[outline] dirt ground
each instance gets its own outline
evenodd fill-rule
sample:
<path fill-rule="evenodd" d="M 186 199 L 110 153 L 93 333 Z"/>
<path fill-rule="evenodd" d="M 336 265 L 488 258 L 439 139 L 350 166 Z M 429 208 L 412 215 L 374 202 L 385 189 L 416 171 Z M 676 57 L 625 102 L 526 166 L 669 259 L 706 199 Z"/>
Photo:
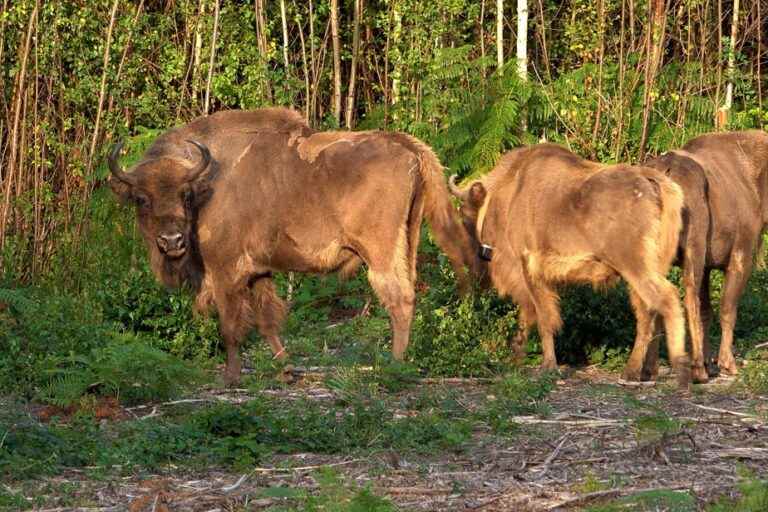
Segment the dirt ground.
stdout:
<path fill-rule="evenodd" d="M 384 451 L 368 458 L 303 454 L 275 457 L 271 463 L 242 474 L 218 472 L 191 473 L 181 468 L 140 480 L 133 476 L 111 481 L 89 480 L 83 472 L 70 472 L 47 482 L 50 488 L 65 487 L 100 506 L 81 510 L 180 511 L 262 510 L 288 503 L 282 497 L 263 498 L 262 489 L 278 487 L 317 489 L 314 475 L 318 467 L 331 466 L 349 481 L 361 485 L 371 484 L 375 493 L 387 497 L 402 510 L 427 511 L 519 511 L 578 510 L 611 499 L 647 490 L 685 490 L 694 496 L 701 507 L 717 498 L 737 493 L 738 467 L 745 467 L 762 476 L 768 475 L 768 399 L 733 392 L 731 380 L 719 379 L 682 396 L 673 391 L 671 382 L 662 380 L 654 387 L 624 387 L 617 383 L 618 375 L 594 367 L 568 372 L 547 399 L 552 412 L 544 417 L 522 416 L 515 419 L 521 425 L 519 434 L 503 440 L 484 429 L 476 428 L 470 448 L 460 452 L 413 456 Z M 637 408 L 650 401 L 660 404 L 667 416 L 685 425 L 670 435 L 638 428 Z M 487 384 L 470 379 L 430 380 L 403 393 L 415 393 L 425 386 L 445 386 L 459 390 L 467 409 L 489 393 Z M 307 397 L 316 400 L 333 400 L 333 394 L 319 380 L 307 378 L 283 390 L 262 391 L 290 398 Z M 196 400 L 240 402 L 252 397 L 247 390 L 208 390 Z M 162 408 L 174 406 L 161 404 L 130 411 L 135 415 L 162 414 Z"/>

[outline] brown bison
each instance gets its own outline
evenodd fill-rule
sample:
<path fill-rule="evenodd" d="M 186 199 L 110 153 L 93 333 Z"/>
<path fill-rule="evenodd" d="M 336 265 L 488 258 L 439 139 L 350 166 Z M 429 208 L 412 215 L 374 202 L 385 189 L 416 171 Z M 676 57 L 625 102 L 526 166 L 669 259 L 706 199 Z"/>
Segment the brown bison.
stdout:
<path fill-rule="evenodd" d="M 474 263 L 470 240 L 458 222 L 439 161 L 429 147 L 408 134 L 378 132 L 313 132 L 296 111 L 276 108 L 251 111 L 228 111 L 197 119 L 158 138 L 129 173 L 121 169 L 117 161 L 119 145 L 110 153 L 111 186 L 120 199 L 136 204 L 139 227 L 149 250 L 151 265 L 156 277 L 170 287 L 188 282 L 197 294 L 197 309 L 217 308 L 227 356 L 225 382 L 236 383 L 240 376 L 239 343 L 254 325 L 269 343 L 276 358 L 286 355 L 278 334 L 287 308 L 274 289 L 272 273 L 285 271 L 352 274 L 365 262 L 370 284 L 389 313 L 393 332 L 393 356 L 401 359 L 407 347 L 413 310 L 416 255 L 423 215 L 429 220 L 434 237 L 451 261 L 462 288 L 466 289 L 468 280 L 464 265 Z"/>
<path fill-rule="evenodd" d="M 732 350 L 734 329 L 738 303 L 750 274 L 757 249 L 761 243 L 761 236 L 768 220 L 768 134 L 761 131 L 744 131 L 729 133 L 706 134 L 689 141 L 682 149 L 668 152 L 644 164 L 662 170 L 683 189 L 685 197 L 684 203 L 686 213 L 677 262 L 683 269 L 683 280 L 685 288 L 685 303 L 692 348 L 692 371 L 694 382 L 706 382 L 709 376 L 705 364 L 713 375 L 718 369 L 709 365 L 709 351 L 707 333 L 712 314 L 709 285 L 709 274 L 712 269 L 719 269 L 725 272 L 720 309 L 722 336 L 717 362 L 722 372 L 736 375 L 737 369 Z M 647 372 L 655 373 L 658 350 L 654 346 L 648 351 Z M 650 336 L 654 329 L 650 326 L 642 329 Z"/>
<path fill-rule="evenodd" d="M 687 387 L 690 377 L 688 357 L 685 352 L 684 322 L 676 288 L 665 277 L 677 251 L 683 197 L 679 186 L 654 169 L 624 165 L 605 166 L 585 160 L 558 145 L 542 144 L 514 150 L 506 154 L 489 174 L 464 189 L 459 189 L 451 178 L 451 190 L 462 202 L 461 211 L 467 231 L 486 258 L 492 283 L 502 296 L 510 296 L 520 307 L 520 331 L 515 340 L 516 350 L 520 352 L 531 327 L 536 324 L 543 343 L 543 368 L 557 368 L 553 335 L 562 327 L 556 285 L 571 283 L 587 283 L 597 287 L 612 285 L 621 277 L 628 282 L 632 306 L 640 320 L 658 311 L 664 319 L 670 360 L 677 371 L 680 387 Z M 625 380 L 640 380 L 649 338 L 642 329 L 647 322 L 639 321 L 636 342 L 624 372 Z"/>

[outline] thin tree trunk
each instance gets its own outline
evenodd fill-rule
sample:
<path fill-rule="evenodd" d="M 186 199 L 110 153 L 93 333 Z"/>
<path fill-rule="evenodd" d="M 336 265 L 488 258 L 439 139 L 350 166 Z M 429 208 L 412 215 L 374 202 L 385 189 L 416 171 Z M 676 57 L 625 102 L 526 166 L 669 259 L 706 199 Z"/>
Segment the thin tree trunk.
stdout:
<path fill-rule="evenodd" d="M 758 0 L 757 4 L 757 80 L 758 106 L 758 117 L 760 120 L 758 127 L 762 128 L 762 115 L 763 111 L 762 102 L 762 82 L 761 71 L 762 49 L 762 40 L 763 20 L 761 16 L 761 4 L 762 0 Z"/>
<path fill-rule="evenodd" d="M 111 12 L 104 52 L 103 61 L 103 66 L 99 97 L 97 110 L 93 133 L 90 147 L 87 167 L 89 174 L 92 170 L 93 160 L 99 133 L 100 124 L 106 91 L 106 84 L 109 64 L 112 35 L 116 17 L 119 0 L 114 0 Z"/>
<path fill-rule="evenodd" d="M 527 33 L 528 13 L 527 0 L 517 0 L 517 50 L 516 54 L 517 58 L 517 69 L 519 77 L 523 81 L 527 81 Z"/>
<path fill-rule="evenodd" d="M 333 96 L 332 100 L 333 106 L 333 114 L 337 124 L 339 124 L 341 119 L 341 70 L 340 47 L 338 16 L 338 0 L 331 0 L 331 13 L 330 11 L 333 51 Z"/>
<path fill-rule="evenodd" d="M 728 83 L 727 81 L 724 105 L 720 108 L 721 112 L 718 118 L 718 124 L 717 128 L 726 128 L 733 102 L 733 85 L 735 70 L 736 41 L 738 33 L 738 25 L 740 1 L 734 0 L 733 4 L 733 8 L 729 48 L 727 75 Z"/>
<path fill-rule="evenodd" d="M 654 98 L 652 93 L 660 61 L 665 33 L 667 4 L 666 0 L 653 0 L 649 5 L 651 11 L 648 18 L 652 21 L 648 29 L 648 48 L 646 60 L 644 95 L 644 102 L 642 130 L 639 149 L 641 159 L 645 156 L 651 112 Z"/>
<path fill-rule="evenodd" d="M 551 80 L 552 75 L 551 72 L 551 67 L 547 47 L 546 30 L 546 26 L 542 0 L 538 0 L 541 28 L 542 54 L 546 73 L 546 77 Z"/>
<path fill-rule="evenodd" d="M 309 123 L 310 107 L 310 78 L 307 59 L 305 39 L 301 23 L 297 19 L 297 25 L 299 33 L 302 53 L 302 63 L 304 76 L 305 88 L 305 119 Z"/>
<path fill-rule="evenodd" d="M 273 99 L 270 82 L 266 72 L 268 60 L 269 50 L 266 26 L 265 13 L 265 4 L 266 0 L 254 0 L 254 8 L 256 21 L 257 37 L 257 41 L 264 74 L 263 86 L 267 99 L 268 103 L 272 103 Z"/>
<path fill-rule="evenodd" d="M 717 79 L 715 93 L 715 105 L 716 111 L 715 126 L 719 127 L 719 117 L 720 113 L 719 109 L 720 105 L 720 98 L 722 83 L 722 67 L 723 57 L 722 34 L 722 24 L 723 20 L 722 7 L 722 0 L 718 0 L 717 3 L 717 19 L 716 17 L 718 40 L 717 67 Z"/>
<path fill-rule="evenodd" d="M 4 249 L 5 245 L 8 216 L 10 208 L 13 181 L 15 176 L 20 170 L 17 165 L 19 126 L 22 111 L 27 65 L 32 39 L 33 29 L 37 19 L 39 5 L 37 1 L 30 16 L 22 50 L 19 71 L 14 95 L 15 101 L 13 123 L 10 133 L 10 155 L 7 166 L 8 171 L 3 184 L 5 187 L 4 198 L 0 220 L 0 253 Z"/>
<path fill-rule="evenodd" d="M 622 0 L 619 48 L 619 69 L 618 92 L 618 104 L 617 127 L 616 140 L 614 152 L 614 159 L 620 161 L 620 153 L 623 146 L 622 142 L 624 122 L 624 85 L 626 70 L 626 65 L 624 57 L 625 39 L 626 5 L 626 0 Z"/>
<path fill-rule="evenodd" d="M 360 28 L 362 13 L 364 8 L 363 4 L 363 0 L 354 0 L 354 20 L 352 57 L 347 99 L 346 112 L 346 127 L 350 130 L 353 126 L 355 107 L 355 94 L 360 43 Z"/>
<path fill-rule="evenodd" d="M 481 55 L 481 61 L 484 62 L 486 54 L 485 45 L 484 21 L 485 15 L 485 10 L 486 0 L 481 0 L 481 7 L 479 19 L 479 39 Z M 485 77 L 485 68 L 484 64 L 481 68 L 481 72 L 484 79 Z"/>
<path fill-rule="evenodd" d="M 503 12 L 504 4 L 503 0 L 497 0 L 496 46 L 497 46 L 497 68 L 501 69 L 504 63 L 503 40 L 503 25 L 504 19 Z"/>
<path fill-rule="evenodd" d="M 288 78 L 290 74 L 289 62 L 288 53 L 288 44 L 289 46 L 288 35 L 287 18 L 286 11 L 285 0 L 280 0 L 281 16 L 282 27 L 283 43 L 283 56 L 285 71 L 286 78 Z"/>
<path fill-rule="evenodd" d="M 598 34 L 599 42 L 598 57 L 597 102 L 592 138 L 592 156 L 597 160 L 597 155 L 596 151 L 598 135 L 600 130 L 602 110 L 603 108 L 603 72 L 604 62 L 605 40 L 605 9 L 604 0 L 597 0 L 598 22 Z"/>
<path fill-rule="evenodd" d="M 215 4 L 214 23 L 210 54 L 209 65 L 204 105 L 204 113 L 206 116 L 209 112 L 210 102 L 210 95 L 215 59 L 215 55 L 218 36 L 218 28 L 220 9 L 220 1 L 216 0 Z"/>
<path fill-rule="evenodd" d="M 198 14 L 195 31 L 194 61 L 192 81 L 191 80 L 191 93 L 195 106 L 199 105 L 199 92 L 200 70 L 202 55 L 202 27 L 205 16 L 205 0 L 199 0 L 198 10 Z"/>
<path fill-rule="evenodd" d="M 317 80 L 317 73 L 315 49 L 314 19 L 313 0 L 309 0 L 309 27 L 310 49 L 310 66 L 312 73 L 311 82 L 314 84 Z M 309 107 L 308 122 L 313 123 L 316 118 L 316 113 L 313 99 L 308 99 Z M 314 92 L 310 92 L 310 96 L 314 97 Z"/>

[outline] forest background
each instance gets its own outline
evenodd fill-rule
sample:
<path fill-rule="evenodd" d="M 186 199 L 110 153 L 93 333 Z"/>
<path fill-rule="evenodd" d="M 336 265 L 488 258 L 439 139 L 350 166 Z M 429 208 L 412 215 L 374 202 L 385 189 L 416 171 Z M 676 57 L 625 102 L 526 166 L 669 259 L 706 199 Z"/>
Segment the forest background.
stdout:
<path fill-rule="evenodd" d="M 317 128 L 405 130 L 431 143 L 451 173 L 467 176 L 486 172 L 506 149 L 543 140 L 564 144 L 580 155 L 606 162 L 635 161 L 681 145 L 699 133 L 721 129 L 766 128 L 768 116 L 763 104 L 768 12 L 767 0 L 565 0 L 307 0 L 135 0 L 76 1 L 2 0 L 0 19 L 0 387 L 13 395 L 67 405 L 97 391 L 129 400 L 173 394 L 189 368 L 214 364 L 220 356 L 215 321 L 192 316 L 189 293 L 165 291 L 151 276 L 130 208 L 119 206 L 105 187 L 107 150 L 117 139 L 127 139 L 129 165 L 161 131 L 201 115 L 225 109 L 284 105 L 298 109 Z M 505 340 L 515 328 L 516 309 L 488 294 L 458 300 L 451 272 L 425 230 L 418 289 L 420 296 L 410 357 L 422 370 L 435 375 L 487 375 L 505 367 Z M 375 358 L 386 352 L 387 321 L 361 276 L 349 281 L 298 275 L 281 277 L 281 288 L 294 307 L 286 332 L 289 350 L 298 356 L 362 346 Z M 565 328 L 557 342 L 562 361 L 608 363 L 625 355 L 635 329 L 624 288 L 602 295 L 574 288 L 564 299 Z M 757 271 L 742 302 L 737 332 L 740 353 L 768 335 L 768 273 Z M 162 376 L 140 368 L 169 368 Z M 268 361 L 261 343 L 252 347 Z M 537 342 L 528 347 L 535 363 Z M 716 275 L 714 298 L 718 297 L 720 277 Z"/>

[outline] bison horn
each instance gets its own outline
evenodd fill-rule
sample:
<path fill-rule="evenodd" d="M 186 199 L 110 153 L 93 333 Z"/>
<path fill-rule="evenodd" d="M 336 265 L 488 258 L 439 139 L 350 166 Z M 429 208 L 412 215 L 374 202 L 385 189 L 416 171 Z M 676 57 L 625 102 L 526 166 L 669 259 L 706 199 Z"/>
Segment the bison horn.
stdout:
<path fill-rule="evenodd" d="M 458 176 L 455 174 L 449 178 L 449 184 L 448 182 L 450 192 L 456 197 L 464 202 L 467 198 L 467 192 L 460 189 L 456 183 L 456 180 Z"/>
<path fill-rule="evenodd" d="M 192 169 L 190 172 L 188 180 L 193 181 L 197 180 L 209 166 L 211 160 L 211 156 L 210 152 L 206 146 L 196 141 L 192 140 L 186 140 L 191 144 L 197 147 L 201 154 L 201 161 L 196 168 Z"/>
<path fill-rule="evenodd" d="M 118 162 L 118 158 L 123 146 L 123 141 L 120 141 L 114 145 L 108 156 L 108 164 L 111 174 L 117 179 L 129 185 L 135 185 L 135 179 L 120 166 Z"/>

